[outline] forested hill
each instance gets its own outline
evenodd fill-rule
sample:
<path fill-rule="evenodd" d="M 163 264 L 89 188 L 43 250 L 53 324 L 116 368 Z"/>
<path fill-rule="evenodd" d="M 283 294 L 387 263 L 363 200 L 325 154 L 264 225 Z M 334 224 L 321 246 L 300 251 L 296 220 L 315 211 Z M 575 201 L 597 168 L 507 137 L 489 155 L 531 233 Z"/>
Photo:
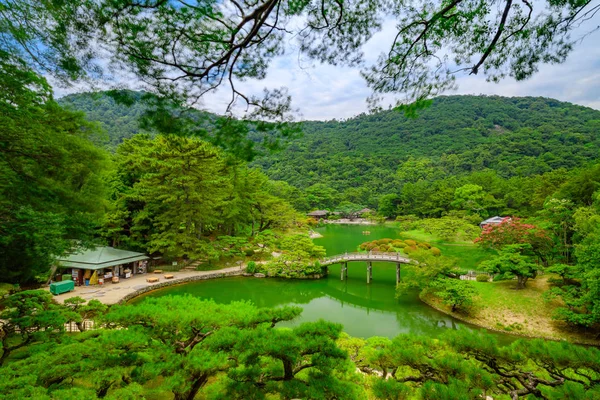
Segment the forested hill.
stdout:
<path fill-rule="evenodd" d="M 474 179 L 467 178 L 478 171 L 494 171 L 498 179 L 539 175 L 563 168 L 570 170 L 598 159 L 600 146 L 600 111 L 546 98 L 508 98 L 493 96 L 449 96 L 436 98 L 430 107 L 420 111 L 417 118 L 407 118 L 403 113 L 391 110 L 369 115 L 361 115 L 346 121 L 304 122 L 304 136 L 292 141 L 284 151 L 256 160 L 272 179 L 283 180 L 305 191 L 307 208 L 322 207 L 334 208 L 343 200 L 376 208 L 380 195 L 394 193 L 400 195 L 403 189 L 412 189 L 411 185 L 426 185 L 431 191 L 439 181 L 455 180 L 447 183 L 451 188 Z M 90 95 L 71 95 L 62 99 L 60 103 L 85 111 L 90 119 L 101 121 L 111 137 L 112 143 L 116 143 L 138 131 L 135 118 L 143 109 L 135 105 L 131 108 L 115 105 L 108 97 L 94 101 Z M 492 183 L 474 180 L 485 188 Z"/>
<path fill-rule="evenodd" d="M 142 132 L 139 126 L 139 118 L 143 115 L 145 108 L 141 103 L 135 103 L 130 106 L 119 104 L 111 97 L 102 94 L 94 93 L 83 93 L 79 94 L 69 95 L 59 99 L 58 103 L 67 108 L 84 112 L 89 120 L 99 122 L 101 126 L 105 129 L 108 135 L 108 147 L 113 149 L 125 139 Z"/>
<path fill-rule="evenodd" d="M 418 118 L 408 119 L 398 111 L 387 111 L 371 115 L 364 115 L 345 121 L 305 122 L 304 137 L 293 142 L 285 152 L 260 161 L 271 177 L 285 180 L 299 187 L 306 187 L 319 182 L 335 182 L 333 186 L 340 190 L 366 183 L 365 179 L 377 179 L 382 170 L 395 171 L 405 160 L 426 158 L 432 163 L 440 165 L 445 173 L 454 175 L 487 168 L 494 169 L 504 176 L 536 174 L 562 167 L 570 168 L 597 158 L 600 145 L 600 111 L 548 99 L 538 98 L 514 98 L 471 96 L 438 97 L 431 107 L 420 112 Z"/>

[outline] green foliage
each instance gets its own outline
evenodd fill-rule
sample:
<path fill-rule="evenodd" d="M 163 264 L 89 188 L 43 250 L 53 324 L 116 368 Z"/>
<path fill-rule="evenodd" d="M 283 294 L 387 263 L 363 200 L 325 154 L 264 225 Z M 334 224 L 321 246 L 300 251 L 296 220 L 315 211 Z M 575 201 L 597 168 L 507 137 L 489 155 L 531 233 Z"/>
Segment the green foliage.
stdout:
<path fill-rule="evenodd" d="M 113 174 L 112 206 L 107 213 L 103 232 L 113 245 L 122 245 L 164 255 L 173 258 L 179 257 L 217 259 L 224 257 L 244 256 L 249 245 L 249 237 L 261 244 L 262 239 L 259 234 L 273 228 L 284 230 L 301 224 L 298 215 L 286 201 L 272 194 L 271 182 L 261 173 L 229 159 L 211 145 L 195 139 L 160 135 L 153 139 L 146 136 L 135 136 L 118 147 L 116 159 L 117 167 Z"/>
<path fill-rule="evenodd" d="M 80 332 L 85 331 L 86 327 L 84 321 L 94 321 L 108 310 L 108 306 L 96 299 L 94 299 L 87 301 L 80 297 L 76 296 L 64 300 L 64 306 L 74 312 L 75 319 L 71 321 L 75 322 Z"/>
<path fill-rule="evenodd" d="M 476 281 L 479 282 L 489 282 L 490 280 L 490 276 L 486 274 L 478 274 L 476 277 Z"/>
<path fill-rule="evenodd" d="M 281 195 L 298 210 L 334 209 L 342 200 L 376 209 L 382 194 L 400 196 L 391 215 L 416 215 L 420 217 L 439 217 L 454 211 L 452 205 L 456 189 L 468 185 L 480 186 L 488 196 L 482 200 L 487 212 L 501 215 L 522 214 L 541 209 L 546 198 L 560 189 L 560 198 L 572 195 L 575 202 L 589 205 L 594 181 L 598 171 L 585 169 L 569 171 L 595 160 L 599 143 L 594 122 L 600 118 L 598 111 L 548 99 L 469 96 L 438 97 L 417 119 L 408 119 L 394 111 L 359 116 L 346 121 L 306 122 L 301 125 L 305 136 L 291 140 L 283 151 L 258 158 L 254 165 L 260 165 L 269 177 L 290 184 L 280 190 Z M 87 112 L 90 119 L 102 123 L 115 145 L 123 139 L 141 131 L 134 123 L 144 108 L 133 103 L 130 113 L 107 96 L 71 95 L 63 103 Z M 566 180 L 578 181 L 559 189 Z"/>
<path fill-rule="evenodd" d="M 577 265 L 570 265 L 558 264 L 552 267 L 552 270 L 563 278 L 563 284 L 553 288 L 546 295 L 549 300 L 559 296 L 566 306 L 557 309 L 554 317 L 573 325 L 587 327 L 596 326 L 600 321 L 600 230 L 597 225 L 584 230 L 587 234 L 581 242 L 576 247 L 575 254 L 577 261 Z M 585 211 L 593 218 L 597 218 L 600 204 L 597 197 L 593 209 Z"/>
<path fill-rule="evenodd" d="M 442 278 L 438 278 L 428 284 L 424 292 L 426 294 L 430 293 L 442 299 L 445 304 L 451 306 L 452 313 L 461 308 L 463 311 L 473 304 L 473 299 L 477 294 L 477 290 L 472 286 L 470 282 L 458 279 Z"/>
<path fill-rule="evenodd" d="M 491 207 L 495 204 L 495 199 L 490 195 L 485 192 L 481 186 L 473 184 L 466 184 L 456 189 L 454 195 L 454 200 L 451 204 L 459 210 L 466 210 L 472 213 L 484 216 L 484 217 L 488 216 L 487 209 Z"/>
<path fill-rule="evenodd" d="M 517 341 L 507 346 L 501 346 L 491 335 L 461 329 L 449 333 L 438 339 L 408 335 L 400 335 L 393 339 L 373 337 L 366 340 L 362 339 L 343 337 L 338 341 L 339 345 L 349 353 L 357 368 L 370 378 L 369 382 L 374 396 L 379 399 L 463 399 L 489 396 L 515 398 L 528 395 L 558 399 L 566 393 L 580 394 L 587 398 L 598 392 L 596 380 L 600 371 L 598 361 L 592 357 L 599 356 L 597 348 L 587 355 L 586 348 L 565 343 L 537 340 Z"/>
<path fill-rule="evenodd" d="M 252 274 L 256 272 L 257 266 L 255 262 L 253 261 L 251 261 L 247 263 L 246 272 Z"/>
<path fill-rule="evenodd" d="M 1 348 L 0 365 L 2 365 L 13 351 L 35 343 L 48 341 L 61 336 L 64 329 L 64 324 L 70 321 L 78 320 L 79 315 L 66 308 L 60 306 L 54 303 L 52 296 L 48 291 L 36 290 L 18 292 L 9 296 L 3 304 L 4 308 L 0 313 L 0 340 Z"/>
<path fill-rule="evenodd" d="M 397 215 L 397 208 L 399 204 L 400 200 L 399 196 L 395 194 L 387 194 L 380 197 L 378 203 L 378 212 L 383 216 L 387 218 L 391 218 Z"/>
<path fill-rule="evenodd" d="M 409 239 L 405 240 L 385 238 L 362 243 L 357 247 L 361 251 L 370 251 L 393 252 L 401 252 L 408 254 L 414 251 L 425 251 L 436 256 L 440 256 L 441 252 L 438 248 L 430 246 L 431 244 L 424 242 L 419 242 Z"/>
<path fill-rule="evenodd" d="M 176 103 L 198 102 L 204 94 L 225 84 L 233 94 L 227 112 L 239 102 L 254 116 L 264 120 L 280 119 L 285 127 L 291 99 L 283 89 L 266 90 L 262 97 L 244 95 L 235 82 L 251 79 L 265 79 L 269 66 L 283 51 L 290 38 L 296 41 L 298 54 L 315 61 L 337 65 L 364 65 L 362 75 L 373 91 L 368 103 L 375 109 L 385 94 L 403 95 L 411 104 L 397 104 L 394 110 L 402 110 L 409 118 L 431 103 L 428 98 L 455 86 L 456 72 L 483 73 L 488 80 L 497 82 L 508 76 L 521 80 L 527 79 L 539 70 L 540 64 L 563 62 L 575 45 L 569 38 L 574 29 L 594 17 L 595 7 L 588 2 L 543 2 L 525 7 L 510 1 L 500 7 L 458 0 L 450 4 L 419 1 L 409 6 L 378 1 L 350 3 L 342 7 L 337 3 L 275 1 L 270 3 L 244 3 L 232 9 L 220 3 L 198 4 L 162 2 L 143 4 L 120 1 L 75 1 L 67 4 L 39 3 L 31 1 L 6 2 L 2 19 L 4 39 L 0 50 L 13 52 L 35 68 L 71 81 L 83 77 L 97 77 L 115 70 L 125 71 L 144 87 Z M 374 63 L 364 64 L 363 47 L 381 28 L 383 14 L 394 19 L 397 31 L 388 51 Z M 167 131 L 180 122 L 161 108 L 151 116 L 156 126 Z M 102 47 L 106 63 L 98 62 L 94 46 Z M 458 66 L 457 71 L 445 65 L 445 59 L 450 59 Z M 246 18 L 247 15 L 261 15 L 260 19 Z M 257 130 L 262 130 L 265 123 L 257 123 Z M 291 27 L 290 20 L 302 21 Z M 579 16 L 581 24 L 571 23 Z M 138 32 L 147 32 L 140 38 Z"/>
<path fill-rule="evenodd" d="M 420 217 L 440 217 L 451 211 L 456 189 L 468 184 L 480 186 L 483 192 L 492 197 L 483 197 L 483 206 L 489 213 L 510 214 L 509 209 L 527 212 L 541 208 L 546 197 L 556 191 L 565 180 L 581 173 L 566 171 L 596 160 L 594 149 L 600 148 L 593 121 L 600 119 L 598 112 L 551 100 L 532 98 L 517 98 L 451 96 L 435 98 L 431 107 L 422 111 L 418 119 L 408 119 L 394 111 L 359 116 L 345 121 L 304 122 L 304 137 L 291 141 L 286 151 L 256 159 L 269 176 L 284 180 L 303 190 L 316 184 L 336 190 L 340 202 L 346 200 L 378 209 L 381 196 L 400 196 L 396 205 L 392 204 L 386 215 L 416 215 Z M 315 199 L 313 209 L 330 207 L 332 198 L 320 203 Z M 560 135 L 568 136 L 568 147 Z"/>
<path fill-rule="evenodd" d="M 517 289 L 524 289 L 528 279 L 536 277 L 538 272 L 541 268 L 540 266 L 531 261 L 530 257 L 522 254 L 532 247 L 527 244 L 514 244 L 505 246 L 499 251 L 497 256 L 492 257 L 492 258 L 481 263 L 482 267 L 492 274 L 499 274 L 494 277 L 495 280 L 504 279 L 510 279 L 517 278 Z"/>
<path fill-rule="evenodd" d="M 419 290 L 420 295 L 433 295 L 439 298 L 446 304 L 452 307 L 452 311 L 460 310 L 468 313 L 468 309 L 477 293 L 476 289 L 467 281 L 463 281 L 459 279 L 460 273 L 455 259 L 438 255 L 429 251 L 415 249 L 409 253 L 414 262 L 403 267 L 403 276 L 397 287 L 397 295 L 401 295 L 405 294 L 411 290 Z"/>
<path fill-rule="evenodd" d="M 520 341 L 502 347 L 494 337 L 479 331 L 460 329 L 436 338 L 404 334 L 392 339 L 377 337 L 362 339 L 342 334 L 340 325 L 322 321 L 301 324 L 292 329 L 275 327 L 276 323 L 297 318 L 301 310 L 295 306 L 261 310 L 244 301 L 224 305 L 190 296 L 169 296 L 147 299 L 138 305 L 115 305 L 101 318 L 100 329 L 68 335 L 61 331 L 62 324 L 72 316 L 72 305 L 83 305 L 79 299 L 66 306 L 52 304 L 49 292 L 33 291 L 13 296 L 2 316 L 3 322 L 24 328 L 35 337 L 22 349 L 23 356 L 6 358 L 0 368 L 0 373 L 11 378 L 0 380 L 0 390 L 5 398 L 130 399 L 156 396 L 187 400 L 196 397 L 241 399 L 279 397 L 285 398 L 404 399 L 475 398 L 488 395 L 514 397 L 530 395 L 552 399 L 569 398 L 595 399 L 599 393 L 597 382 L 600 376 L 599 349 L 537 339 Z M 461 289 L 450 295 L 459 285 L 445 283 L 438 288 L 448 291 L 448 300 L 461 295 Z M 518 324 L 514 324 L 506 328 L 518 330 Z"/>
<path fill-rule="evenodd" d="M 475 225 L 465 218 L 461 218 L 450 216 L 445 216 L 440 218 L 427 218 L 416 221 L 412 224 L 411 229 L 422 229 L 427 233 L 429 233 L 440 239 L 450 241 L 465 241 L 472 240 L 479 235 L 480 231 L 479 227 Z"/>
<path fill-rule="evenodd" d="M 269 276 L 291 278 L 299 278 L 322 273 L 322 268 L 317 259 L 325 257 L 325 249 L 321 246 L 315 245 L 308 235 L 304 234 L 290 235 L 283 238 L 278 246 L 281 250 L 281 254 L 264 264 L 260 266 L 260 270 L 265 272 Z"/>
<path fill-rule="evenodd" d="M 153 298 L 134 306 L 114 306 L 103 318 L 103 328 L 73 336 L 62 335 L 61 342 L 40 343 L 30 348 L 28 359 L 12 361 L 2 368 L 2 374 L 10 374 L 11 378 L 0 382 L 0 389 L 5 397 L 32 396 L 39 398 L 113 398 L 140 398 L 156 394 L 182 399 L 192 399 L 215 384 L 226 398 L 262 398 L 269 395 L 293 398 L 356 398 L 357 387 L 345 376 L 352 376 L 346 353 L 337 347 L 336 342 L 342 326 L 322 321 L 304 324 L 292 329 L 273 328 L 277 322 L 290 320 L 298 316 L 300 308 L 258 309 L 249 303 L 241 302 L 223 305 L 190 296 Z"/>
<path fill-rule="evenodd" d="M 46 280 L 48 270 L 54 259 L 72 246 L 71 240 L 76 239 L 87 245 L 93 235 L 93 229 L 100 219 L 104 194 L 101 177 L 107 166 L 107 155 L 92 144 L 98 133 L 95 125 L 85 121 L 81 113 L 68 112 L 60 107 L 52 99 L 50 87 L 46 80 L 0 49 L 0 85 L 3 89 L 0 99 L 0 173 L 2 180 L 0 187 L 0 273 L 6 282 L 30 282 L 37 279 Z"/>

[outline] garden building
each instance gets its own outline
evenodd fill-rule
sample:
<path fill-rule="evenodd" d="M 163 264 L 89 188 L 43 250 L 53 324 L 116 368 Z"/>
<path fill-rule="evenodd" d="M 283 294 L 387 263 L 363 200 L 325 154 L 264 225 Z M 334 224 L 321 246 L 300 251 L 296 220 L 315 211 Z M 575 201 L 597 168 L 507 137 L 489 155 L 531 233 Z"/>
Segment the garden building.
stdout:
<path fill-rule="evenodd" d="M 146 273 L 147 270 L 149 257 L 142 253 L 118 249 L 111 247 L 97 247 L 93 249 L 83 249 L 62 258 L 58 258 L 58 270 L 62 271 L 54 278 L 57 280 L 68 279 L 69 275 L 76 285 L 87 285 L 102 284 L 107 281 L 118 282 L 120 278 L 126 279 L 131 277 L 136 274 Z"/>
<path fill-rule="evenodd" d="M 489 218 L 483 221 L 479 224 L 480 228 L 484 229 L 483 228 L 488 225 L 498 225 L 507 219 L 511 219 L 509 217 L 505 217 L 495 216 L 496 217 Z"/>
<path fill-rule="evenodd" d="M 307 216 L 319 219 L 324 218 L 325 218 L 328 216 L 329 212 L 325 210 L 315 210 L 317 211 L 313 211 L 307 214 Z"/>

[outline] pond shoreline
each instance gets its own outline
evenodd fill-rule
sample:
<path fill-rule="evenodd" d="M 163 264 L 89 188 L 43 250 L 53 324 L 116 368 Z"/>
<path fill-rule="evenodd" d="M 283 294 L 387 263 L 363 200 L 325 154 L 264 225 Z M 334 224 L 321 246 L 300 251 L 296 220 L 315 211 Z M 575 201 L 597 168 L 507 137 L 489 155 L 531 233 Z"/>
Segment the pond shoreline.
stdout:
<path fill-rule="evenodd" d="M 190 276 L 183 278 L 170 280 L 151 285 L 148 286 L 127 294 L 120 299 L 116 304 L 124 304 L 135 298 L 147 293 L 160 289 L 171 286 L 204 280 L 217 279 L 242 275 L 246 272 L 244 268 L 240 270 L 217 270 L 212 273 L 199 275 Z"/>
<path fill-rule="evenodd" d="M 342 218 L 343 219 L 331 220 L 327 220 L 325 219 L 321 221 L 324 224 L 329 224 L 350 225 L 377 225 L 376 223 L 363 218 L 350 219 L 346 219 Z"/>
<path fill-rule="evenodd" d="M 423 296 L 419 296 L 419 298 L 422 302 L 430 307 L 455 319 L 468 324 L 491 331 L 508 335 L 520 337 L 528 339 L 540 339 L 558 342 L 564 341 L 570 343 L 591 346 L 600 347 L 600 341 L 575 340 L 568 340 L 564 338 L 561 339 L 549 337 L 541 335 L 536 335 L 517 332 L 504 330 L 489 326 L 480 322 L 464 316 L 458 315 L 439 306 Z"/>

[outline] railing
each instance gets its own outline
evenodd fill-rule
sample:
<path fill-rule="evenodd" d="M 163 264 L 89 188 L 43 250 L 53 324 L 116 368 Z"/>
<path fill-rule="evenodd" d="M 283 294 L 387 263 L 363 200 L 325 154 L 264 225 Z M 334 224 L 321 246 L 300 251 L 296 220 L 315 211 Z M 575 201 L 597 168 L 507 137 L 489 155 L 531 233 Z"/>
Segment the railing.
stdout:
<path fill-rule="evenodd" d="M 394 262 L 409 263 L 411 260 L 405 257 L 401 256 L 401 253 L 397 252 L 372 252 L 364 253 L 355 252 L 353 253 L 347 253 L 325 258 L 320 261 L 321 264 L 324 265 L 336 263 L 342 261 L 389 261 Z"/>

